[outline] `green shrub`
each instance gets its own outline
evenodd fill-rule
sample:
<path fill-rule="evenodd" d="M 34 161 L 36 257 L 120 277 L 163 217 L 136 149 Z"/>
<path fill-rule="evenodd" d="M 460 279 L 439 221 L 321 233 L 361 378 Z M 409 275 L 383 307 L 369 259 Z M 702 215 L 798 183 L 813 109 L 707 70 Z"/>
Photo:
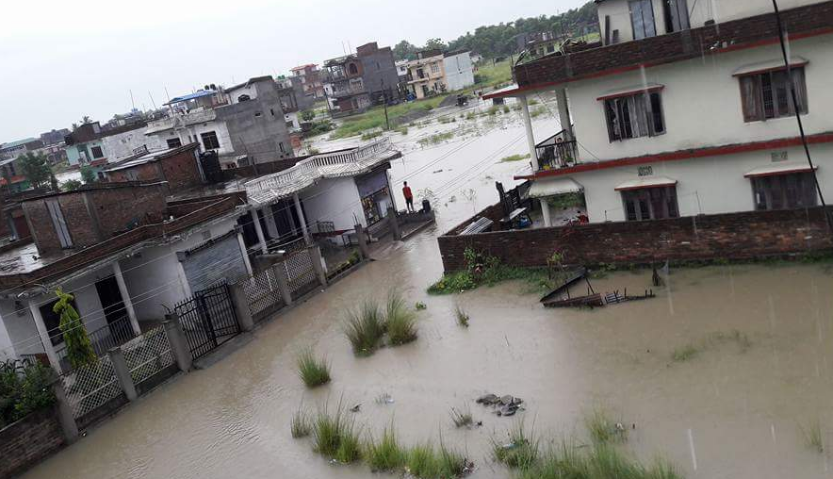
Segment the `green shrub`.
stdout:
<path fill-rule="evenodd" d="M 299 375 L 307 387 L 313 388 L 328 383 L 331 379 L 329 365 L 326 360 L 318 360 L 314 355 L 312 348 L 305 348 L 298 356 L 297 363 Z"/>
<path fill-rule="evenodd" d="M 538 458 L 539 448 L 539 440 L 533 436 L 526 433 L 523 422 L 519 422 L 514 429 L 509 432 L 508 441 L 499 441 L 492 439 L 493 458 L 498 462 L 502 463 L 511 468 L 527 469 L 533 465 Z"/>
<path fill-rule="evenodd" d="M 365 459 L 372 471 L 376 472 L 381 471 L 392 471 L 399 468 L 405 463 L 406 457 L 406 452 L 399 446 L 393 425 L 392 423 L 390 427 L 385 429 L 379 442 L 375 442 L 372 438 L 366 446 Z"/>
<path fill-rule="evenodd" d="M 378 347 L 379 343 L 385 332 L 385 326 L 378 305 L 374 300 L 368 299 L 361 304 L 360 308 L 350 310 L 347 314 L 347 318 L 344 328 L 345 333 L 352 346 L 354 354 L 358 356 L 368 356 L 373 354 Z"/>
<path fill-rule="evenodd" d="M 51 386 L 55 377 L 53 369 L 38 362 L 12 360 L 0 363 L 0 427 L 23 418 L 32 413 L 53 406 L 55 399 Z"/>
<path fill-rule="evenodd" d="M 402 296 L 397 291 L 391 290 L 388 295 L 386 306 L 385 328 L 388 335 L 389 343 L 393 346 L 402 345 L 413 341 L 417 339 L 417 331 L 415 323 L 415 316 L 412 311 L 408 309 Z"/>
<path fill-rule="evenodd" d="M 375 132 L 369 132 L 362 135 L 361 138 L 362 141 L 368 141 L 376 138 L 381 136 L 383 132 L 377 131 L 373 131 Z"/>

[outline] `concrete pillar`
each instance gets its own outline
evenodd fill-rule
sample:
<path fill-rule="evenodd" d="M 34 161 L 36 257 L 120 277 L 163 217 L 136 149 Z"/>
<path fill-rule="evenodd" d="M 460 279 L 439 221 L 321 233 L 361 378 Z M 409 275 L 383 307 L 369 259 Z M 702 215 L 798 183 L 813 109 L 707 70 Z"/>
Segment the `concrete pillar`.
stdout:
<path fill-rule="evenodd" d="M 268 253 L 268 247 L 262 227 L 259 216 L 256 209 L 251 209 L 250 213 L 252 217 L 259 243 L 260 244 L 262 253 L 264 254 Z"/>
<path fill-rule="evenodd" d="M 119 382 L 121 387 L 129 401 L 135 401 L 138 397 L 133 380 L 132 379 L 129 368 L 124 358 L 123 353 L 120 347 L 111 348 L 107 353 L 113 366 L 115 374 Z"/>
<path fill-rule="evenodd" d="M 35 322 L 43 347 L 53 369 L 60 375 L 62 372 L 57 354 L 54 349 L 50 337 L 39 308 L 39 304 L 33 298 L 28 301 L 30 312 Z"/>
<path fill-rule="evenodd" d="M 122 270 L 118 261 L 113 263 L 113 268 L 114 274 L 122 300 L 128 315 L 130 323 L 134 332 L 137 336 L 141 335 L 141 331 L 129 293 L 124 279 Z"/>
<path fill-rule="evenodd" d="M 560 123 L 566 133 L 568 141 L 575 139 L 573 131 L 572 123 L 570 119 L 569 109 L 567 96 L 565 88 L 556 89 L 557 105 Z"/>
<path fill-rule="evenodd" d="M 181 372 L 187 372 L 191 369 L 193 360 L 187 342 L 184 332 L 176 314 L 166 314 L 163 323 L 171 349 L 172 354 Z"/>
<path fill-rule="evenodd" d="M 288 275 L 285 262 L 275 264 L 271 267 L 270 272 L 274 278 L 277 287 L 286 306 L 291 305 L 293 301 L 292 294 L 288 284 Z"/>
<path fill-rule="evenodd" d="M 66 396 L 66 392 L 62 380 L 59 378 L 52 383 L 52 389 L 56 399 L 56 411 L 63 433 L 65 441 L 70 444 L 76 441 L 79 435 L 77 424 L 75 421 L 73 410 Z"/>
<path fill-rule="evenodd" d="M 312 243 L 308 230 L 306 218 L 305 218 L 298 193 L 296 191 L 293 196 L 294 203 L 298 217 L 300 221 L 303 235 L 305 242 L 309 247 Z"/>
<path fill-rule="evenodd" d="M 359 223 L 355 225 L 355 230 L 357 238 L 359 249 L 360 254 L 363 260 L 367 260 L 370 259 L 369 248 L 367 243 L 367 239 L 364 231 L 364 227 Z"/>
<path fill-rule="evenodd" d="M 545 227 L 551 227 L 552 225 L 551 217 L 550 208 L 547 198 L 540 198 L 539 200 L 541 207 L 544 224 Z"/>
<path fill-rule="evenodd" d="M 388 210 L 388 215 L 387 215 L 391 230 L 394 241 L 400 241 L 402 238 L 402 236 L 398 220 L 397 212 L 391 204 Z"/>
<path fill-rule="evenodd" d="M 253 276 L 253 271 L 251 263 L 245 243 L 241 232 L 238 232 L 237 235 L 238 242 L 241 252 L 246 269 L 249 276 Z"/>
<path fill-rule="evenodd" d="M 533 172 L 537 172 L 540 168 L 537 156 L 531 118 L 528 101 L 526 96 L 520 96 L 519 100 L 521 107 L 521 111 L 524 123 L 529 151 L 533 169 Z"/>
<path fill-rule="evenodd" d="M 242 331 L 252 331 L 254 328 L 254 320 L 249 305 L 248 298 L 245 292 L 242 281 L 234 284 L 230 285 L 230 289 L 233 303 L 239 325 Z"/>
<path fill-rule="evenodd" d="M 194 295 L 191 289 L 190 284 L 184 269 L 183 261 L 185 260 L 185 252 L 177 252 L 177 272 L 179 280 L 183 295 L 183 298 L 189 298 Z"/>
<path fill-rule="evenodd" d="M 313 246 L 308 250 L 312 264 L 318 278 L 319 282 L 323 287 L 327 287 L 327 276 L 322 263 L 322 257 L 320 249 L 318 246 Z"/>

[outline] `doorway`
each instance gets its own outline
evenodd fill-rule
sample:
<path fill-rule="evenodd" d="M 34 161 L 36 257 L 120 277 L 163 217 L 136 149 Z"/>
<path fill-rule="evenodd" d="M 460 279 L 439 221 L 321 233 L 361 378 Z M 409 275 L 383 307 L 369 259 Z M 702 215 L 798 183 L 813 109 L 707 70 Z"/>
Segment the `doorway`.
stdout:
<path fill-rule="evenodd" d="M 116 344 L 121 344 L 133 337 L 133 331 L 115 276 L 111 276 L 95 283 L 96 289 L 103 309 L 110 333 Z"/>

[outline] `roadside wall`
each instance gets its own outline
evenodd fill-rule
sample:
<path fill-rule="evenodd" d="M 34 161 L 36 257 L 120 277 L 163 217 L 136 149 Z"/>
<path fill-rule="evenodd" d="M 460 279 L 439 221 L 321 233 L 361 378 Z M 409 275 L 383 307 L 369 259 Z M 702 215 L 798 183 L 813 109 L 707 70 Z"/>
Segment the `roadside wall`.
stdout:
<path fill-rule="evenodd" d="M 438 239 L 445 272 L 451 272 L 465 267 L 464 252 L 469 246 L 481 253 L 492 255 L 509 265 L 528 267 L 545 266 L 547 258 L 557 251 L 563 253 L 565 264 L 643 264 L 668 260 L 674 261 L 711 260 L 716 259 L 741 260 L 790 255 L 829 250 L 833 248 L 833 243 L 821 207 L 808 209 L 704 215 L 664 220 L 636 222 L 613 222 L 538 229 L 502 231 L 462 236 L 453 236 L 459 227 Z"/>
<path fill-rule="evenodd" d="M 0 478 L 8 478 L 41 460 L 64 444 L 61 428 L 52 408 L 32 414 L 0 430 Z"/>

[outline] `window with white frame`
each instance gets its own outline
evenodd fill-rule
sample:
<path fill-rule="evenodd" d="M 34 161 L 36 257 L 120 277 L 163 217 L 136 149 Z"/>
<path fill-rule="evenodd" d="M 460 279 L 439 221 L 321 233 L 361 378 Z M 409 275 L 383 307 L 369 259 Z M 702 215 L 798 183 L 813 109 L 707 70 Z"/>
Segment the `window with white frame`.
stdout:
<path fill-rule="evenodd" d="M 799 113 L 805 115 L 808 111 L 807 92 L 806 88 L 804 67 L 791 68 L 791 83 L 785 69 L 764 72 L 739 76 L 744 122 L 764 121 L 770 119 L 790 116 L 794 115 L 796 110 L 790 91 L 791 84 L 794 89 Z"/>
<path fill-rule="evenodd" d="M 631 16 L 634 40 L 638 40 L 656 36 L 656 26 L 653 8 L 651 0 L 629 0 L 629 8 Z"/>
<path fill-rule="evenodd" d="M 648 136 L 656 136 L 666 132 L 660 93 L 656 92 L 645 92 L 605 99 L 604 107 L 610 142 Z"/>
<path fill-rule="evenodd" d="M 203 133 L 200 135 L 202 140 L 203 146 L 205 150 L 212 150 L 220 148 L 220 144 L 217 135 L 215 131 L 211 131 L 209 132 Z"/>
<path fill-rule="evenodd" d="M 433 72 L 434 74 L 439 73 L 440 70 L 438 62 L 434 62 L 430 64 L 430 68 L 432 74 Z"/>

